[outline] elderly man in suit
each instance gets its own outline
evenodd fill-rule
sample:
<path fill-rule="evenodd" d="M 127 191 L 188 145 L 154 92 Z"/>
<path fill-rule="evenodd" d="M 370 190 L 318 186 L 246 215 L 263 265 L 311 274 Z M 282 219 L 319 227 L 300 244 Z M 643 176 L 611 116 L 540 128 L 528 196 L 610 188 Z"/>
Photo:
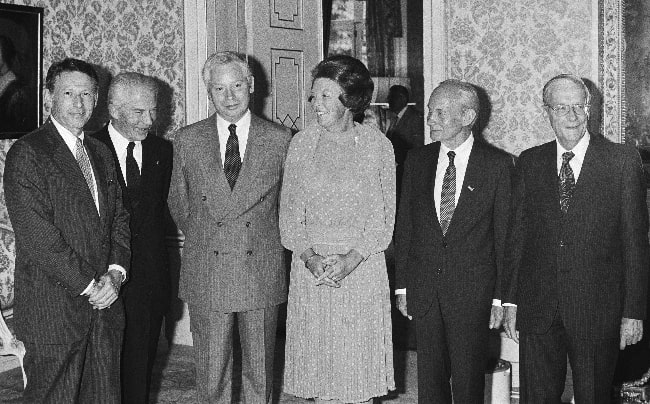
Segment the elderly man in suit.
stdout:
<path fill-rule="evenodd" d="M 395 238 L 397 306 L 404 316 L 415 318 L 418 352 L 418 400 L 419 404 L 448 403 L 458 403 L 482 403 L 484 396 L 484 377 L 489 328 L 499 328 L 502 318 L 501 295 L 504 249 L 510 213 L 512 157 L 475 138 L 471 130 L 479 111 L 477 91 L 471 84 L 456 80 L 445 80 L 433 91 L 428 104 L 429 112 L 427 119 L 434 143 L 411 151 L 406 159 L 403 190 L 397 218 Z"/>
<path fill-rule="evenodd" d="M 201 403 L 230 403 L 231 389 L 233 326 L 237 323 L 242 351 L 243 396 L 246 403 L 266 403 L 271 399 L 272 373 L 278 305 L 286 301 L 286 271 L 278 224 L 278 198 L 284 162 L 291 136 L 289 129 L 257 117 L 249 111 L 249 100 L 254 88 L 253 77 L 246 62 L 233 52 L 218 52 L 209 57 L 203 68 L 203 78 L 216 111 L 215 115 L 180 130 L 174 141 L 174 164 L 169 202 L 171 213 L 185 237 L 179 295 L 188 303 L 196 359 L 198 398 Z"/>
<path fill-rule="evenodd" d="M 637 152 L 628 146 L 612 143 L 587 131 L 590 92 L 581 79 L 571 75 L 559 75 L 547 82 L 543 90 L 544 107 L 557 140 L 524 151 L 518 159 L 515 192 L 515 215 L 510 239 L 511 252 L 508 256 L 509 286 L 505 290 L 506 332 L 520 343 L 520 373 L 522 401 L 528 403 L 559 402 L 563 391 L 568 357 L 573 373 L 573 386 L 577 403 L 609 403 L 618 350 L 641 339 L 646 307 L 649 255 L 646 193 L 641 161 Z"/>
<path fill-rule="evenodd" d="M 91 65 L 80 60 L 66 59 L 51 65 L 46 78 L 45 101 L 51 105 L 51 117 L 43 126 L 16 141 L 8 153 L 5 166 L 4 185 L 7 207 L 16 236 L 16 333 L 26 346 L 25 368 L 28 381 L 24 394 L 25 402 L 62 403 L 120 403 L 119 357 L 124 323 L 124 310 L 118 294 L 130 262 L 128 215 L 123 205 L 115 167 L 110 151 L 100 142 L 84 134 L 83 127 L 92 114 L 97 98 L 97 76 Z"/>
<path fill-rule="evenodd" d="M 167 202 L 172 166 L 172 147 L 169 142 L 149 133 L 156 118 L 157 110 L 157 84 L 153 78 L 134 72 L 125 72 L 117 75 L 110 84 L 108 95 L 108 108 L 111 119 L 109 124 L 93 135 L 111 150 L 115 166 L 119 168 L 117 178 L 122 191 L 124 204 L 130 214 L 131 252 L 130 280 L 122 290 L 126 321 L 122 352 L 122 403 L 148 403 L 151 378 L 163 317 L 169 307 L 170 297 L 170 278 L 167 265 L 167 253 L 165 244 L 166 226 L 168 214 Z"/>

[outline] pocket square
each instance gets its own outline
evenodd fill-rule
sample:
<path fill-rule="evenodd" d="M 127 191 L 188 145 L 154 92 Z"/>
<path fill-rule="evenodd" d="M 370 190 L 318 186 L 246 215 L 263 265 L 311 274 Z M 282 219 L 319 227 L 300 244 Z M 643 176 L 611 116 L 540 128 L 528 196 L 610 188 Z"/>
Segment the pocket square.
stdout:
<path fill-rule="evenodd" d="M 470 191 L 474 191 L 474 187 L 470 186 L 467 186 L 467 189 Z"/>

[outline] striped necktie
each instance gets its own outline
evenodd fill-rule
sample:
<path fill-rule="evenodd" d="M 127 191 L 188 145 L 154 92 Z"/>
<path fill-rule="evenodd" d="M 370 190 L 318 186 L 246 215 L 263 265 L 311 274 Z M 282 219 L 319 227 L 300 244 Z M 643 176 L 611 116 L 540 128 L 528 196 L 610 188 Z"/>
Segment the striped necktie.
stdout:
<path fill-rule="evenodd" d="M 444 174 L 441 194 L 440 207 L 440 223 L 443 235 L 446 235 L 447 231 L 455 209 L 456 176 L 456 168 L 454 164 L 455 152 L 450 151 L 447 153 L 449 160 L 449 164 Z"/>
<path fill-rule="evenodd" d="M 85 150 L 82 140 L 77 136 L 76 142 L 75 157 L 81 170 L 84 177 L 88 186 L 94 202 L 97 204 L 95 197 L 95 186 L 92 175 L 92 169 L 90 161 L 88 156 Z"/>
<path fill-rule="evenodd" d="M 229 137 L 226 144 L 226 149 L 224 165 L 224 172 L 230 186 L 231 190 L 234 189 L 242 164 L 239 151 L 239 147 L 235 124 L 230 124 L 228 128 L 230 133 Z"/>
<path fill-rule="evenodd" d="M 575 186 L 575 181 L 574 172 L 568 162 L 576 155 L 572 152 L 566 152 L 562 154 L 562 163 L 558 178 L 559 185 L 560 205 L 561 210 L 565 215 L 568 211 L 569 205 Z"/>

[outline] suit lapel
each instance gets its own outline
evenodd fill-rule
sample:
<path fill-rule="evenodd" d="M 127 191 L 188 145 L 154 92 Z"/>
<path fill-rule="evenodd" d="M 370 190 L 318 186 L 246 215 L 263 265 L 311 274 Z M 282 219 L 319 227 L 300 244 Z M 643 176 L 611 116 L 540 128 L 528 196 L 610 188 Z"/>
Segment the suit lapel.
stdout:
<path fill-rule="evenodd" d="M 590 142 L 585 155 L 580 174 L 576 183 L 573 195 L 569 204 L 567 215 L 569 218 L 575 215 L 576 212 L 586 209 L 586 207 L 581 206 L 586 200 L 589 193 L 598 188 L 596 184 L 597 179 L 606 177 L 601 170 L 605 169 L 604 165 L 599 163 L 605 160 L 601 153 L 601 139 L 591 135 Z M 559 203 L 559 192 L 558 194 L 558 205 Z"/>
<path fill-rule="evenodd" d="M 48 134 L 52 140 L 53 150 L 53 161 L 55 165 L 65 176 L 68 180 L 73 192 L 71 192 L 71 198 L 80 199 L 82 203 L 80 205 L 86 208 L 87 212 L 80 212 L 80 216 L 96 218 L 99 225 L 99 218 L 92 194 L 87 184 L 75 157 L 53 124 L 49 122 Z M 92 170 L 96 171 L 94 165 Z M 96 173 L 96 182 L 98 181 Z M 93 164 L 91 158 L 91 165 Z"/>
<path fill-rule="evenodd" d="M 87 142 L 86 147 L 92 166 L 96 184 L 98 197 L 100 218 L 104 224 L 107 213 L 107 188 L 106 167 L 104 166 L 104 162 L 100 157 L 99 153 L 92 142 Z M 90 135 L 86 134 L 87 138 Z"/>
<path fill-rule="evenodd" d="M 203 133 L 200 135 L 204 138 L 197 142 L 202 146 L 197 151 L 197 161 L 201 162 L 201 166 L 205 171 L 206 183 L 211 185 L 205 188 L 210 200 L 215 201 L 211 206 L 214 217 L 221 218 L 225 216 L 229 207 L 232 192 L 225 176 L 221 157 L 219 137 L 216 121 L 216 113 L 208 120 Z"/>
<path fill-rule="evenodd" d="M 436 209 L 434 193 L 438 160 L 440 148 L 440 142 L 432 144 L 430 157 L 424 161 L 424 168 L 422 177 L 423 185 L 422 190 L 424 197 L 427 202 L 427 205 L 431 207 L 430 216 L 435 223 L 433 227 L 437 230 L 436 234 L 442 237 L 442 232 L 438 218 L 438 213 Z"/>

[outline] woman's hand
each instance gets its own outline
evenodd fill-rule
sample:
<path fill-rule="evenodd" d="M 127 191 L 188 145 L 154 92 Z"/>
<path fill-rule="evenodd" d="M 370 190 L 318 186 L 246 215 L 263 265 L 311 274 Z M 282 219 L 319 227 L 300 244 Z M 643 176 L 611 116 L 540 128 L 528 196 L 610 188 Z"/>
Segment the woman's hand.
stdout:
<path fill-rule="evenodd" d="M 352 272 L 353 272 L 364 259 L 360 253 L 353 249 L 346 254 L 337 254 L 329 255 L 322 260 L 322 264 L 324 265 L 324 272 L 316 281 L 322 281 L 329 278 L 329 279 L 338 284 Z"/>
<path fill-rule="evenodd" d="M 317 254 L 313 254 L 307 259 L 305 263 L 305 267 L 309 270 L 316 279 L 316 286 L 323 284 L 332 287 L 340 287 L 340 285 L 329 278 L 325 278 L 321 279 L 325 271 L 325 266 L 323 257 Z"/>

